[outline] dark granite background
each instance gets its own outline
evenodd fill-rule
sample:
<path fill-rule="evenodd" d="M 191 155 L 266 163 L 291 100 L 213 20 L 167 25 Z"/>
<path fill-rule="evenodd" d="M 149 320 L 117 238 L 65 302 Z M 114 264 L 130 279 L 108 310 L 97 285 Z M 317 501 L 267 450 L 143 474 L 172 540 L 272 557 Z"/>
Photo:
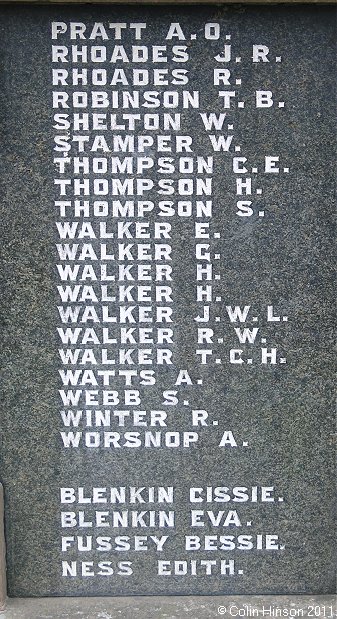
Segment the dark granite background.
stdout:
<path fill-rule="evenodd" d="M 321 594 L 334 592 L 333 515 L 334 473 L 332 359 L 333 228 L 332 224 L 335 152 L 334 139 L 334 8 L 325 7 L 213 7 L 174 8 L 76 7 L 0 7 L 1 97 L 2 290 L 3 374 L 2 421 L 2 476 L 6 497 L 6 526 L 9 596 L 176 594 Z M 53 141 L 51 94 L 50 21 L 118 21 L 146 21 L 154 44 L 163 44 L 168 22 L 179 21 L 190 33 L 198 32 L 205 22 L 220 21 L 243 61 L 232 69 L 242 80 L 243 97 L 247 102 L 256 88 L 275 90 L 277 99 L 286 101 L 286 108 L 263 112 L 246 103 L 246 109 L 230 111 L 236 144 L 241 144 L 241 154 L 258 166 L 266 155 L 278 155 L 290 169 L 289 175 L 260 177 L 265 218 L 235 218 L 235 177 L 230 172 L 233 152 L 216 157 L 213 230 L 221 230 L 221 281 L 213 285 L 224 301 L 211 314 L 224 316 L 224 305 L 252 304 L 270 345 L 276 344 L 287 358 L 287 366 L 265 366 L 197 365 L 194 358 L 196 322 L 193 221 L 169 220 L 173 227 L 174 269 L 176 331 L 175 350 L 178 368 L 187 368 L 194 379 L 203 377 L 203 388 L 186 387 L 186 396 L 195 408 L 207 408 L 219 421 L 219 430 L 206 430 L 197 448 L 170 450 L 62 450 L 60 440 L 58 357 L 56 276 Z M 118 560 L 133 560 L 135 572 L 131 578 L 60 578 L 60 560 L 77 558 L 69 554 L 61 558 L 58 490 L 60 486 L 172 485 L 177 488 L 177 542 L 158 558 L 149 553 L 119 553 Z M 188 486 L 273 485 L 285 501 L 281 504 L 237 507 L 244 520 L 254 520 L 252 529 L 234 529 L 233 533 L 277 533 L 287 548 L 281 552 L 204 553 L 202 558 L 235 558 L 245 575 L 232 577 L 156 577 L 155 558 L 174 559 L 197 558 L 177 549 L 184 534 L 230 534 L 226 529 L 188 529 Z M 209 79 L 217 46 L 200 38 L 191 42 L 190 84 L 184 88 L 202 90 L 203 111 L 221 111 L 216 89 Z M 196 155 L 212 155 L 206 133 L 195 128 L 196 111 L 187 111 L 183 133 L 194 136 Z M 251 44 L 265 44 L 284 60 L 279 65 L 250 64 Z M 249 449 L 218 450 L 216 438 L 222 426 L 250 443 Z M 265 307 L 272 304 L 289 316 L 289 323 L 265 324 Z M 237 346 L 227 322 L 214 326 L 225 339 L 224 351 Z M 146 409 L 159 408 L 159 398 L 161 383 L 146 393 Z M 185 410 L 180 406 L 173 429 L 189 429 Z M 167 532 L 139 529 L 132 533 L 143 535 Z M 131 532 L 104 530 L 104 535 L 119 535 Z M 169 372 L 164 387 L 173 387 Z M 112 552 L 99 560 L 116 559 Z"/>

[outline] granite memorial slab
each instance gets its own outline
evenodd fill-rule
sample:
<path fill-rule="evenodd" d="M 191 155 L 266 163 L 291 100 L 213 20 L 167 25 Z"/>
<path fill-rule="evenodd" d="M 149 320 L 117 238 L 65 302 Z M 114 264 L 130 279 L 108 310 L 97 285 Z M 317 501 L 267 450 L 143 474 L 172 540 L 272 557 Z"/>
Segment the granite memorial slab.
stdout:
<path fill-rule="evenodd" d="M 333 490 L 334 486 L 333 335 L 333 222 L 335 91 L 334 67 L 335 9 L 327 6 L 267 7 L 196 6 L 192 7 L 63 6 L 1 6 L 1 150 L 3 293 L 1 304 L 3 333 L 2 474 L 5 496 L 8 587 L 10 596 L 62 596 L 280 594 L 330 594 L 334 592 Z"/>

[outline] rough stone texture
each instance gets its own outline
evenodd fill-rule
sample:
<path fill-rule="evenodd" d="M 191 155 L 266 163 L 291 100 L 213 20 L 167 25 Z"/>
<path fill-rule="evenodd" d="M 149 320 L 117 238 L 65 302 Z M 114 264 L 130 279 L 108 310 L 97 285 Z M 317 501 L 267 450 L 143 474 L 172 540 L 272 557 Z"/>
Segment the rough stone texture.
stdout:
<path fill-rule="evenodd" d="M 0 611 L 4 608 L 5 604 L 7 590 L 6 589 L 6 564 L 5 547 L 4 524 L 4 506 L 3 487 L 0 483 Z"/>
<path fill-rule="evenodd" d="M 329 594 L 334 591 L 333 516 L 333 400 L 331 374 L 333 260 L 332 256 L 333 126 L 334 10 L 325 7 L 233 8 L 168 8 L 119 9 L 98 7 L 16 8 L 1 8 L 1 72 L 3 225 L 4 292 L 2 306 L 4 331 L 3 480 L 5 486 L 9 592 L 10 596 L 212 594 L 294 593 Z M 238 116 L 234 111 L 235 138 L 242 146 L 242 154 L 259 164 L 264 154 L 278 154 L 291 168 L 290 176 L 264 181 L 263 203 L 268 213 L 263 223 L 256 218 L 243 222 L 234 217 L 235 194 L 227 182 L 231 158 L 218 158 L 214 198 L 214 228 L 222 231 L 219 293 L 223 293 L 222 316 L 225 304 L 250 304 L 260 312 L 271 302 L 290 317 L 288 327 L 263 324 L 269 342 L 279 344 L 287 355 L 287 366 L 266 367 L 194 366 L 196 305 L 194 284 L 195 276 L 193 225 L 173 221 L 175 284 L 179 300 L 175 346 L 178 368 L 190 367 L 194 379 L 203 374 L 204 390 L 186 390 L 195 408 L 209 408 L 223 426 L 250 440 L 250 449 L 218 451 L 215 438 L 221 430 L 206 431 L 198 450 L 144 450 L 114 453 L 74 451 L 64 453 L 59 442 L 58 360 L 55 232 L 53 201 L 52 127 L 49 24 L 50 20 L 101 21 L 120 18 L 150 22 L 154 43 L 162 43 L 164 25 L 174 20 L 196 30 L 206 21 L 218 20 L 227 26 L 244 58 L 238 74 L 243 78 L 243 93 L 247 99 L 253 88 L 274 86 L 287 107 L 262 116 L 248 106 Z M 244 578 L 158 578 L 154 571 L 155 558 L 151 553 L 135 557 L 135 577 L 121 582 L 76 578 L 62 581 L 60 570 L 58 486 L 163 485 L 177 485 L 179 527 L 175 543 L 165 554 L 165 559 L 186 558 L 179 548 L 187 528 L 186 487 L 194 485 L 275 485 L 286 499 L 283 506 L 245 505 L 244 518 L 253 520 L 255 532 L 279 533 L 287 549 L 282 553 L 242 553 L 238 559 L 246 570 Z M 206 84 L 216 49 L 192 40 L 191 87 L 202 90 L 204 109 L 214 111 L 219 102 L 215 90 Z M 259 67 L 259 74 L 249 62 L 250 44 L 262 42 L 276 49 L 284 59 L 281 66 Z M 195 133 L 195 116 L 187 112 L 185 130 L 194 133 L 197 154 L 211 153 L 206 133 Z M 160 391 L 153 391 L 146 401 L 146 409 L 158 408 Z M 186 414 L 182 409 L 173 429 L 187 429 Z M 218 529 L 206 527 L 207 533 L 218 534 Z"/>

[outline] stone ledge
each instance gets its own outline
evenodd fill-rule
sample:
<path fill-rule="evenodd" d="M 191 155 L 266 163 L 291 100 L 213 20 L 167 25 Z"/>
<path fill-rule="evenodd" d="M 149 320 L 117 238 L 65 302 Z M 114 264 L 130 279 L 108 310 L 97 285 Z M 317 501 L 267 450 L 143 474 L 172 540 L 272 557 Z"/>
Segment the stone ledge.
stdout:
<path fill-rule="evenodd" d="M 138 5 L 172 5 L 176 4 L 183 5 L 195 5 L 199 4 L 214 5 L 232 4 L 247 5 L 271 5 L 286 4 L 297 5 L 301 4 L 320 5 L 337 5 L 337 0 L 124 0 L 124 3 L 119 0 L 0 0 L 0 5 L 24 4 L 37 5 L 61 4 L 66 5 L 78 4 L 82 5 L 91 4 L 117 4 Z"/>
<path fill-rule="evenodd" d="M 318 619 L 324 619 L 324 606 L 326 619 L 334 619 L 336 615 L 336 609 L 331 613 L 327 609 L 331 607 L 335 609 L 336 603 L 336 597 L 332 595 L 316 596 L 293 595 L 293 596 L 158 596 L 148 597 L 144 596 L 104 598 L 23 598 L 9 599 L 7 610 L 0 614 L 0 619 L 76 619 L 123 619 L 209 619 L 219 617 L 229 619 L 242 617 L 249 619 L 273 619 L 273 615 L 268 615 L 268 609 L 273 608 L 282 614 L 274 615 L 281 618 L 288 617 L 310 618 L 309 606 L 318 607 L 323 611 Z M 251 614 L 252 609 L 257 609 L 258 614 Z M 242 608 L 245 614 L 238 615 Z"/>

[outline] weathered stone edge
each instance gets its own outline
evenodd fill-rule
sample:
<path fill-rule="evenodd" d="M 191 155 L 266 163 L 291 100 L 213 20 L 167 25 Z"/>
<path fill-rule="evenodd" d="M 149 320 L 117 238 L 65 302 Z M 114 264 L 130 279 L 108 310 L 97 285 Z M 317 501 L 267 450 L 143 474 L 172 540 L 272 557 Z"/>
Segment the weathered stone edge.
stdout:
<path fill-rule="evenodd" d="M 174 4 L 185 5 L 210 4 L 216 5 L 229 4 L 252 5 L 261 5 L 294 4 L 333 5 L 337 5 L 337 0 L 0 0 L 0 5 L 25 4 L 37 5 L 64 4 L 64 5 L 77 4 L 85 5 L 86 4 L 124 4 L 147 5 L 170 5 Z"/>
<path fill-rule="evenodd" d="M 7 592 L 6 579 L 6 564 L 5 545 L 4 522 L 4 497 L 3 486 L 0 482 L 0 612 L 5 609 Z"/>

